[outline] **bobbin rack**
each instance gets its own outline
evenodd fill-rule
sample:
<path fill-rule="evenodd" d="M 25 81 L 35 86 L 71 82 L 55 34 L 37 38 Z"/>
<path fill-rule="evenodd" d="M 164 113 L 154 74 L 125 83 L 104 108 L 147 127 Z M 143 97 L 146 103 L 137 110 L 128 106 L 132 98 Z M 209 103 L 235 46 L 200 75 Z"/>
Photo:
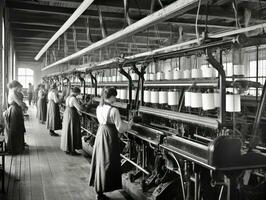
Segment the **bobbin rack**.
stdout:
<path fill-rule="evenodd" d="M 107 64 L 85 65 L 70 71 L 58 74 L 53 74 L 43 78 L 46 82 L 58 82 L 58 88 L 62 97 L 67 95 L 71 87 L 80 87 L 82 92 L 80 99 L 82 103 L 90 105 L 88 110 L 82 113 L 82 129 L 85 136 L 83 140 L 84 150 L 90 155 L 97 129 L 96 108 L 99 102 L 102 91 L 107 87 L 116 87 L 118 93 L 117 100 L 114 106 L 118 108 L 122 117 L 126 121 L 133 119 L 135 123 L 130 131 L 121 135 L 125 148 L 121 154 L 123 170 L 128 173 L 129 180 L 136 183 L 140 182 L 143 192 L 149 191 L 154 196 L 163 195 L 158 188 L 168 188 L 172 195 L 176 195 L 177 199 L 238 199 L 242 195 L 248 195 L 241 190 L 244 185 L 242 180 L 252 176 L 264 177 L 264 173 L 261 169 L 266 168 L 265 144 L 261 137 L 260 127 L 266 123 L 263 117 L 264 104 L 266 96 L 265 90 L 266 86 L 255 82 L 245 80 L 242 60 L 239 56 L 233 63 L 232 70 L 228 72 L 223 65 L 223 54 L 229 50 L 239 53 L 246 47 L 265 43 L 264 36 L 248 38 L 236 35 L 234 39 L 214 40 L 207 41 L 203 44 L 191 47 L 153 55 L 154 56 L 128 59 L 122 56 Z M 243 91 L 252 87 L 263 93 L 255 99 L 247 100 L 248 97 L 243 95 Z M 246 114 L 242 112 L 251 106 L 253 110 Z M 169 186 L 173 186 L 174 190 Z"/>

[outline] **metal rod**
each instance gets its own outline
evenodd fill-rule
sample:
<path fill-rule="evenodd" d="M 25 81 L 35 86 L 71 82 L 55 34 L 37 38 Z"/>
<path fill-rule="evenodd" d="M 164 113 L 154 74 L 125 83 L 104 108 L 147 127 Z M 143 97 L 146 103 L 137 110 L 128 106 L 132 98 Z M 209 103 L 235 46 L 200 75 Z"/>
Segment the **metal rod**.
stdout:
<path fill-rule="evenodd" d="M 259 60 L 259 48 L 260 47 L 256 46 L 256 81 L 258 84 L 258 80 L 259 72 L 258 74 L 259 62 L 258 64 Z M 256 100 L 258 103 L 258 85 L 256 88 Z"/>
<path fill-rule="evenodd" d="M 148 175 L 150 175 L 150 173 L 142 167 L 140 166 L 136 163 L 131 160 L 122 154 L 120 154 L 120 158 L 121 157 L 130 163 L 134 166 L 141 170 L 143 172 Z"/>

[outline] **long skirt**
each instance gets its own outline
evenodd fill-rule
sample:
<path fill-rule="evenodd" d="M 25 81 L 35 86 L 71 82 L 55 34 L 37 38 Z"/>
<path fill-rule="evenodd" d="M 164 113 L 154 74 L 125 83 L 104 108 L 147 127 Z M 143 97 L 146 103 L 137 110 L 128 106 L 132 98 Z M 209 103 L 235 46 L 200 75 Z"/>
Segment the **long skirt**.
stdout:
<path fill-rule="evenodd" d="M 91 172 L 90 176 L 89 185 L 95 187 L 96 192 L 108 192 L 122 188 L 121 168 L 120 157 L 120 148 L 118 134 L 115 125 L 111 124 L 106 125 L 100 125 L 98 129 L 94 146 L 92 158 L 91 168 Z"/>
<path fill-rule="evenodd" d="M 62 126 L 60 115 L 59 105 L 52 100 L 51 99 L 48 103 L 47 114 L 47 129 L 50 130 L 59 130 L 63 127 Z"/>
<path fill-rule="evenodd" d="M 44 122 L 46 121 L 47 110 L 47 106 L 46 101 L 47 100 L 39 98 L 37 102 L 37 119 L 39 119 L 39 121 Z"/>
<path fill-rule="evenodd" d="M 22 108 L 16 104 L 11 104 L 9 108 L 7 109 L 9 109 L 8 113 L 9 113 L 7 118 L 8 124 L 6 128 L 7 138 L 7 147 L 8 151 L 12 154 L 18 154 L 24 151 L 24 133 L 26 132 L 24 124 L 24 119 L 23 115 Z"/>
<path fill-rule="evenodd" d="M 63 119 L 62 131 L 61 140 L 61 144 L 60 146 L 63 151 L 74 152 L 76 148 L 77 149 L 82 149 L 81 132 L 80 124 L 80 120 L 79 115 L 76 109 L 76 108 L 67 106 L 64 112 Z"/>

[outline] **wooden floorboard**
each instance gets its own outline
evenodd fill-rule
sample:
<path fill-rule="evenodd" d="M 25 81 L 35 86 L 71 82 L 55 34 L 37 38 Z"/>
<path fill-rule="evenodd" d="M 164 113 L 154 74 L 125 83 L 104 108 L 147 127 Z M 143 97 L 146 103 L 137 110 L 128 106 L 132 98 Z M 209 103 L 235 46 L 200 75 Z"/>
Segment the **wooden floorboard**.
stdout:
<path fill-rule="evenodd" d="M 5 185 L 6 191 L 5 195 L 0 193 L 0 200 L 95 200 L 95 193 L 93 188 L 88 186 L 88 182 L 90 169 L 90 165 L 87 159 L 82 156 L 71 156 L 66 154 L 60 150 L 60 137 L 53 137 L 49 135 L 45 125 L 39 124 L 35 117 L 36 108 L 31 107 L 29 110 L 30 119 L 25 122 L 27 132 L 25 135 L 25 141 L 30 146 L 26 148 L 24 153 L 20 155 L 6 157 L 6 180 Z M 106 194 L 113 200 L 122 200 L 127 199 L 123 193 L 119 191 Z"/>

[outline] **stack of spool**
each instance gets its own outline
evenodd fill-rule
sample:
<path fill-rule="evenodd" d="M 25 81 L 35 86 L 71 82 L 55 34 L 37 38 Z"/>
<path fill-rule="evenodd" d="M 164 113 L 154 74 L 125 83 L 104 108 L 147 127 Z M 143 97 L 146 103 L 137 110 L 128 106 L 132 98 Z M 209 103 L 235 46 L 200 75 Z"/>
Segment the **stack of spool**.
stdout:
<path fill-rule="evenodd" d="M 138 80 L 138 75 L 135 73 L 131 73 L 131 77 L 132 81 L 134 81 Z"/>
<path fill-rule="evenodd" d="M 112 82 L 112 76 L 108 76 L 108 82 Z"/>
<path fill-rule="evenodd" d="M 121 94 L 121 90 L 119 89 L 117 89 L 117 94 L 116 98 L 119 99 L 120 99 Z"/>
<path fill-rule="evenodd" d="M 241 101 L 240 94 L 226 94 L 226 112 L 241 112 Z"/>
<path fill-rule="evenodd" d="M 126 94 L 128 94 L 127 89 L 121 89 L 120 98 L 121 100 L 125 100 L 128 99 L 128 95 Z"/>
<path fill-rule="evenodd" d="M 190 100 L 190 104 L 191 108 L 201 108 L 202 106 L 202 93 L 200 92 L 191 92 Z"/>
<path fill-rule="evenodd" d="M 210 110 L 215 109 L 214 93 L 203 93 L 202 96 L 202 106 L 203 110 Z"/>
<path fill-rule="evenodd" d="M 202 73 L 202 77 L 206 78 L 210 78 L 215 77 L 215 71 L 212 67 L 204 66 L 202 68 L 201 66 Z"/>
<path fill-rule="evenodd" d="M 176 68 L 176 69 L 173 70 L 173 79 L 178 80 L 179 79 L 183 79 L 184 77 L 184 72 L 183 71 Z"/>
<path fill-rule="evenodd" d="M 198 69 L 192 69 L 191 72 L 191 77 L 194 78 L 202 78 L 202 70 L 197 68 Z"/>
<path fill-rule="evenodd" d="M 168 105 L 170 106 L 174 106 L 179 104 L 179 93 L 176 91 L 168 91 Z"/>
<path fill-rule="evenodd" d="M 159 104 L 167 104 L 168 102 L 168 92 L 166 91 L 159 91 Z"/>
<path fill-rule="evenodd" d="M 184 73 L 183 78 L 186 79 L 190 79 L 191 77 L 191 71 L 189 69 L 185 69 L 187 70 L 184 70 L 183 75 Z"/>
<path fill-rule="evenodd" d="M 97 91 L 98 96 L 101 96 L 103 89 L 104 88 L 99 88 L 99 91 Z"/>
<path fill-rule="evenodd" d="M 149 90 L 144 90 L 144 103 L 151 103 L 151 91 Z"/>
<path fill-rule="evenodd" d="M 160 103 L 159 102 L 159 92 L 157 91 L 151 91 L 151 103 L 156 104 Z"/>
<path fill-rule="evenodd" d="M 145 81 L 149 81 L 150 79 L 150 75 L 147 71 L 144 75 L 144 79 Z"/>
<path fill-rule="evenodd" d="M 122 76 L 123 75 L 119 74 L 117 76 L 117 82 L 121 82 L 122 80 Z"/>
<path fill-rule="evenodd" d="M 156 75 L 154 73 L 150 73 L 149 76 L 150 79 L 148 80 L 155 81 L 156 79 Z"/>
<path fill-rule="evenodd" d="M 185 107 L 190 107 L 191 105 L 191 92 L 190 91 L 186 91 L 185 94 Z"/>
<path fill-rule="evenodd" d="M 116 75 L 113 75 L 112 78 L 112 82 L 116 82 L 117 80 L 116 79 Z"/>
<path fill-rule="evenodd" d="M 165 72 L 165 79 L 168 80 L 172 80 L 173 78 L 173 71 L 169 70 Z"/>
<path fill-rule="evenodd" d="M 107 82 L 108 80 L 108 79 L 105 75 L 103 78 L 103 82 Z"/>
<path fill-rule="evenodd" d="M 217 108 L 219 108 L 221 104 L 220 99 L 220 93 L 216 92 L 214 92 L 214 106 Z"/>
<path fill-rule="evenodd" d="M 128 80 L 123 74 L 122 77 L 122 81 L 128 81 Z"/>
<path fill-rule="evenodd" d="M 160 71 L 161 72 L 157 72 L 156 75 L 156 80 L 164 80 L 165 76 L 164 78 L 164 72 Z"/>

